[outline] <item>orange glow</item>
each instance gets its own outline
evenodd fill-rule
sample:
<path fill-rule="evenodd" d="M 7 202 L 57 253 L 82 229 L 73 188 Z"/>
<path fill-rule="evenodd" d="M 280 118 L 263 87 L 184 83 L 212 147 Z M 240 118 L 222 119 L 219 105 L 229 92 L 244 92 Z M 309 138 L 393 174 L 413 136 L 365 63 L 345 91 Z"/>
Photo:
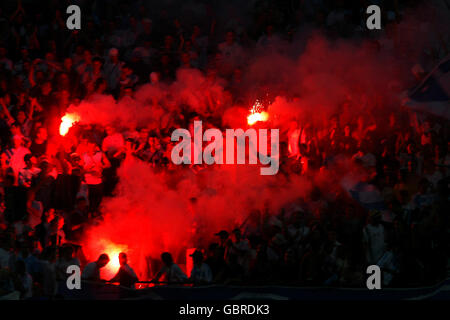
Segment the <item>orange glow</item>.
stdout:
<path fill-rule="evenodd" d="M 61 122 L 59 130 L 61 136 L 65 136 L 73 125 L 75 123 L 81 120 L 78 114 L 73 113 L 71 114 L 66 114 L 61 118 Z"/>
<path fill-rule="evenodd" d="M 108 264 L 101 270 L 101 275 L 102 279 L 109 280 L 116 274 L 120 267 L 119 258 L 119 254 L 122 252 L 127 252 L 129 248 L 125 245 L 116 244 L 107 240 L 103 239 L 99 241 L 99 248 L 101 248 L 97 255 L 100 255 L 101 253 L 105 253 L 109 256 L 110 260 Z"/>
<path fill-rule="evenodd" d="M 258 101 L 260 100 L 256 100 L 255 104 L 252 107 L 250 111 L 250 115 L 248 115 L 247 120 L 248 125 L 252 125 L 259 121 L 267 121 L 269 116 L 267 112 L 263 111 L 261 111 L 263 107 L 263 105 Z"/>

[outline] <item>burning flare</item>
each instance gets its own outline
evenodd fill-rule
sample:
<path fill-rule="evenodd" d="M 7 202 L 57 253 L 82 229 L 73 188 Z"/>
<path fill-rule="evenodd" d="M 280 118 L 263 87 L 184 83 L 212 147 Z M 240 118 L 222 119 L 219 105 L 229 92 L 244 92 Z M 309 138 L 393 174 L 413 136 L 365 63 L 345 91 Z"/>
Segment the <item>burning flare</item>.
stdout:
<path fill-rule="evenodd" d="M 128 251 L 128 247 L 126 245 L 122 245 L 116 244 L 108 240 L 102 239 L 98 242 L 102 248 L 101 252 L 95 253 L 98 255 L 101 253 L 105 253 L 109 256 L 110 260 L 109 262 L 102 271 L 102 277 L 107 280 L 111 278 L 116 274 L 120 267 L 119 258 L 119 253 Z"/>
<path fill-rule="evenodd" d="M 81 120 L 78 114 L 72 113 L 70 114 L 66 114 L 61 118 L 61 122 L 59 130 L 61 136 L 65 136 L 73 125 L 75 123 Z"/>
<path fill-rule="evenodd" d="M 250 111 L 250 115 L 248 115 L 247 120 L 248 125 L 252 125 L 259 121 L 267 121 L 269 116 L 267 112 L 263 111 L 262 110 L 263 106 L 259 100 L 256 100 Z"/>

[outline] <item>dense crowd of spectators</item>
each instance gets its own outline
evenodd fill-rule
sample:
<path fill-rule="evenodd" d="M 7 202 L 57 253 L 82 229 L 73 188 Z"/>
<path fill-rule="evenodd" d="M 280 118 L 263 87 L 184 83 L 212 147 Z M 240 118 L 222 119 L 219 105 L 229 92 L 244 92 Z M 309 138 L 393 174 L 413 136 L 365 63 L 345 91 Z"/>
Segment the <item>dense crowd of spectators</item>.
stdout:
<path fill-rule="evenodd" d="M 254 1 L 246 14 L 249 18 L 244 25 L 225 27 L 211 16 L 210 21 L 186 22 L 169 11 L 179 12 L 177 8 L 163 7 L 156 14 L 140 1 L 81 1 L 83 21 L 81 31 L 68 31 L 65 24 L 65 1 L 10 1 L 0 6 L 0 23 L 2 30 L 0 42 L 0 133 L 1 152 L 0 175 L 1 200 L 0 217 L 0 295 L 16 294 L 24 299 L 35 297 L 54 297 L 58 291 L 57 281 L 66 279 L 66 267 L 73 264 L 85 265 L 78 243 L 86 226 L 101 219 L 100 204 L 104 196 L 111 196 L 117 181 L 116 170 L 124 159 L 132 156 L 151 163 L 156 169 L 185 170 L 174 166 L 170 159 L 170 133 L 144 127 L 121 131 L 112 126 L 79 126 L 75 143 L 56 150 L 49 150 L 49 136 L 56 135 L 60 120 L 69 105 L 88 98 L 94 94 L 111 94 L 117 99 L 132 95 L 141 84 L 172 83 L 180 68 L 194 68 L 209 76 L 226 80 L 225 88 L 235 100 L 243 98 L 239 82 L 246 60 L 245 49 L 259 45 L 267 51 L 281 39 L 289 45 L 298 26 L 305 23 L 324 30 L 331 37 L 364 36 L 364 11 L 340 1 Z M 338 116 L 332 117 L 324 129 L 298 125 L 291 128 L 282 144 L 281 174 L 308 174 L 321 170 L 341 155 L 350 158 L 355 166 L 367 173 L 363 188 L 378 196 L 379 206 L 368 207 L 357 195 L 350 196 L 343 191 L 332 199 L 324 188 L 317 187 L 305 197 L 302 205 L 293 206 L 277 214 L 255 211 L 241 228 L 217 232 L 217 240 L 193 253 L 194 266 L 191 276 L 186 276 L 167 252 L 161 256 L 164 266 L 155 277 L 155 282 L 165 275 L 165 281 L 178 283 L 273 284 L 315 286 L 364 287 L 366 265 L 378 264 L 383 271 L 383 286 L 407 287 L 434 284 L 445 277 L 449 249 L 448 188 L 450 158 L 448 121 L 430 116 L 417 119 L 416 114 L 404 110 L 390 114 L 389 121 L 361 116 L 345 122 Z M 397 1 L 386 1 L 386 20 L 400 20 L 402 7 Z M 90 279 L 98 280 L 98 270 L 108 261 L 103 257 L 89 266 Z M 200 116 L 192 112 L 185 117 L 185 125 Z M 134 273 L 124 257 L 124 272 Z M 214 6 L 199 1 L 205 9 L 214 10 Z"/>

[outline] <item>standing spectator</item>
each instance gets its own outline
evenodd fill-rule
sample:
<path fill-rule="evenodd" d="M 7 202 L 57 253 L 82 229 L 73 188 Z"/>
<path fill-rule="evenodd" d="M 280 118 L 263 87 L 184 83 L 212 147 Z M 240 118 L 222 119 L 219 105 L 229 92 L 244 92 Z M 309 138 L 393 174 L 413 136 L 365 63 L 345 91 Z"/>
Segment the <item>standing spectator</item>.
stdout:
<path fill-rule="evenodd" d="M 363 232 L 363 240 L 365 251 L 366 256 L 366 260 L 369 265 L 376 264 L 382 256 L 384 252 L 385 248 L 385 236 L 384 227 L 381 223 L 381 213 L 378 211 L 372 211 L 369 218 L 369 223 L 364 227 Z"/>
<path fill-rule="evenodd" d="M 98 147 L 94 142 L 87 142 L 87 149 L 82 156 L 82 161 L 83 159 L 85 173 L 84 177 L 88 188 L 89 201 L 90 213 L 96 213 L 101 202 L 103 195 L 103 181 L 102 174 L 104 168 L 110 168 L 110 163 L 105 155 Z"/>
<path fill-rule="evenodd" d="M 117 90 L 119 89 L 119 83 L 122 71 L 122 64 L 119 60 L 119 52 L 117 48 L 113 48 L 109 50 L 108 60 L 105 65 L 105 69 L 104 70 L 109 92 L 114 93 L 112 94 L 117 94 Z"/>

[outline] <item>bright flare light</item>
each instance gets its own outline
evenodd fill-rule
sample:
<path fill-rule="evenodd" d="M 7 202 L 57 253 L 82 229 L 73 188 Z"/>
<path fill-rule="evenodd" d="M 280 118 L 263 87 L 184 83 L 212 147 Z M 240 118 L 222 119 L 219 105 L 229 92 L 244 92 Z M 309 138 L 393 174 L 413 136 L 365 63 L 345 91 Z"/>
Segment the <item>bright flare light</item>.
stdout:
<path fill-rule="evenodd" d="M 127 252 L 127 245 L 119 245 L 106 240 L 102 240 L 104 241 L 100 241 L 103 245 L 104 250 L 98 254 L 105 253 L 109 256 L 110 260 L 108 264 L 102 269 L 102 279 L 108 280 L 112 278 L 116 274 L 120 267 L 119 258 L 119 254 L 122 252 Z"/>
<path fill-rule="evenodd" d="M 259 121 L 267 121 L 269 116 L 267 112 L 263 111 L 261 111 L 263 106 L 262 105 L 259 100 L 256 100 L 255 104 L 253 105 L 251 110 L 250 111 L 250 115 L 248 115 L 247 119 L 248 125 L 252 125 Z"/>
<path fill-rule="evenodd" d="M 75 123 L 79 121 L 80 121 L 80 116 L 74 113 L 73 113 L 71 114 L 66 114 L 61 118 L 61 122 L 59 130 L 61 136 L 65 136 L 73 125 Z"/>

